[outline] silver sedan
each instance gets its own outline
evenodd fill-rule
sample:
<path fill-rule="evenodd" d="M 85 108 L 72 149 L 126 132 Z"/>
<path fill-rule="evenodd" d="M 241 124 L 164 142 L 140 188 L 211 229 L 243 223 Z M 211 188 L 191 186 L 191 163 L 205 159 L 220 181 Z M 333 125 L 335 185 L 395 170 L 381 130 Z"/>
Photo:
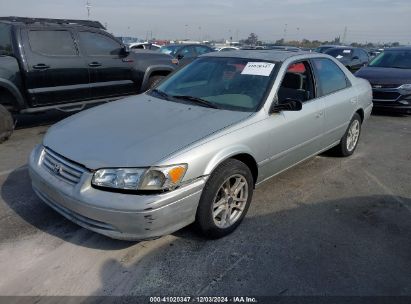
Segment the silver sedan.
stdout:
<path fill-rule="evenodd" d="M 354 76 L 334 58 L 324 54 L 267 50 L 263 51 L 239 51 L 206 54 L 167 78 L 155 88 L 145 93 L 84 111 L 58 123 L 49 129 L 42 144 L 36 147 L 31 154 L 29 164 L 33 187 L 38 196 L 52 208 L 77 224 L 94 231 L 114 238 L 132 240 L 153 238 L 170 233 L 194 222 L 202 233 L 211 238 L 223 237 L 233 231 L 242 221 L 252 200 L 253 190 L 267 179 L 317 154 L 330 149 L 342 156 L 350 156 L 357 147 L 363 122 L 369 117 L 372 107 L 371 87 L 367 81 Z"/>

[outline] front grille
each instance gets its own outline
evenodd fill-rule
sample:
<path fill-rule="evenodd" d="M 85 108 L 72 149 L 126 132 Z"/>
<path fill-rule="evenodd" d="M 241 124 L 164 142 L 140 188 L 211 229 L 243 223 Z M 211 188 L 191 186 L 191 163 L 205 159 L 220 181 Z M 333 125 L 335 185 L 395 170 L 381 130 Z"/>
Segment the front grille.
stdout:
<path fill-rule="evenodd" d="M 397 88 L 402 85 L 400 84 L 377 84 L 371 83 L 371 86 L 374 88 Z"/>
<path fill-rule="evenodd" d="M 392 100 L 390 101 L 395 101 L 401 96 L 400 93 L 396 92 L 390 92 L 378 91 L 374 90 L 373 93 L 373 99 L 376 100 L 382 100 L 387 101 Z"/>
<path fill-rule="evenodd" d="M 49 149 L 45 147 L 42 162 L 43 167 L 47 169 L 50 173 L 71 184 L 76 184 L 79 182 L 82 175 L 86 170 L 80 166 L 61 156 Z"/>

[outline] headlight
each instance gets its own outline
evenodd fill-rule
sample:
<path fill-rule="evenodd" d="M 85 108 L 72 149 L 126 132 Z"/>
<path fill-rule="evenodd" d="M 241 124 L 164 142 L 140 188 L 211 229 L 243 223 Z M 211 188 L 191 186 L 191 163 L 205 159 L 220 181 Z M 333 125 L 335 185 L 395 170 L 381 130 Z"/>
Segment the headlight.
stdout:
<path fill-rule="evenodd" d="M 407 90 L 411 91 L 411 84 L 404 84 L 400 86 L 399 89 Z"/>
<path fill-rule="evenodd" d="M 101 169 L 95 172 L 92 179 L 92 184 L 96 186 L 108 188 L 128 190 L 167 190 L 172 189 L 178 186 L 183 178 L 187 168 L 187 164 L 179 164 L 181 165 L 176 165 L 160 167 L 152 167 L 148 169 L 137 168 Z"/>

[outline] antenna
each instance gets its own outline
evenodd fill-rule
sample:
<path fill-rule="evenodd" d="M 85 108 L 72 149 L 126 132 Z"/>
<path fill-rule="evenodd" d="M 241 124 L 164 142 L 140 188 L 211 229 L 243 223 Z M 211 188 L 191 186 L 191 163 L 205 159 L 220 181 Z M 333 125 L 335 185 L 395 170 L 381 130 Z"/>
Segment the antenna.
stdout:
<path fill-rule="evenodd" d="M 87 0 L 86 5 L 88 19 L 90 19 L 91 9 L 92 5 L 91 7 L 91 4 L 89 0 Z"/>

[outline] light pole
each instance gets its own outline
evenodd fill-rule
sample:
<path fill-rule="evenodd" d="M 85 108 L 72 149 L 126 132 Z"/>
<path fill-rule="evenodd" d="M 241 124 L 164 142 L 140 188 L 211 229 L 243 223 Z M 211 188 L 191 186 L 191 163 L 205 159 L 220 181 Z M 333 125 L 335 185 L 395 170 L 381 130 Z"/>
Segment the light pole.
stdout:
<path fill-rule="evenodd" d="M 86 5 L 88 19 L 90 19 L 91 9 L 92 5 L 91 7 L 91 4 L 89 0 L 87 0 Z"/>
<path fill-rule="evenodd" d="M 188 37 L 188 26 L 189 25 L 185 24 L 185 38 L 187 41 Z"/>

